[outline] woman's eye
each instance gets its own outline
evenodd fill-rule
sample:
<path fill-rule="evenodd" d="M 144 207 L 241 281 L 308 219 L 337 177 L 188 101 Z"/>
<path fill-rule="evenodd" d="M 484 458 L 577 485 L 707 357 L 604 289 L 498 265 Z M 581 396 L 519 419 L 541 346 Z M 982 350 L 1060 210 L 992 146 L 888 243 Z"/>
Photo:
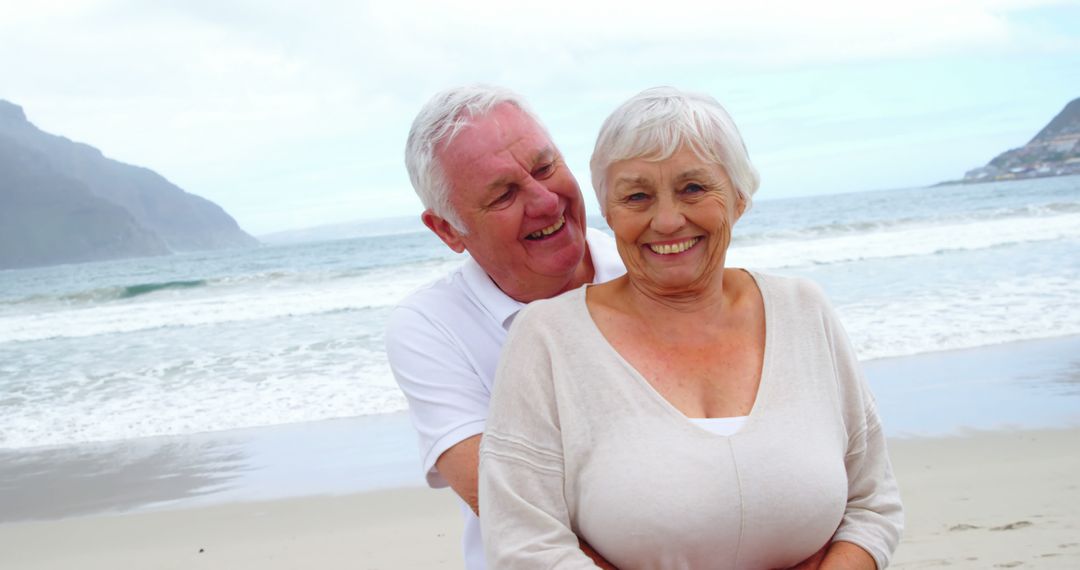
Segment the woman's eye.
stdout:
<path fill-rule="evenodd" d="M 690 183 L 685 186 L 683 190 L 686 193 L 693 193 L 704 192 L 705 188 L 699 184 L 694 183 Z"/>
<path fill-rule="evenodd" d="M 648 199 L 648 195 L 642 192 L 638 192 L 629 195 L 625 198 L 629 202 L 639 202 Z"/>

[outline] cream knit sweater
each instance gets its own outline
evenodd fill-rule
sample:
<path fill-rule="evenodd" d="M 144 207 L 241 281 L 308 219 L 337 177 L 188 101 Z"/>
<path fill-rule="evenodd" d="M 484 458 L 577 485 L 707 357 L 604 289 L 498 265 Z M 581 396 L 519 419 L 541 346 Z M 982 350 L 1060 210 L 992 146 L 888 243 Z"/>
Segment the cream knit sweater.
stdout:
<path fill-rule="evenodd" d="M 900 538 L 904 516 L 875 405 L 843 329 L 819 289 L 808 281 L 752 273 L 765 302 L 766 344 L 759 393 L 745 426 L 733 436 L 716 435 L 692 423 L 667 401 L 609 345 L 588 314 L 584 287 L 552 299 L 533 303 L 517 317 L 503 353 L 481 450 L 480 511 L 486 553 L 491 569 L 594 568 L 577 544 L 579 536 L 620 569 L 759 569 L 788 567 L 808 557 L 829 541 L 843 540 L 862 546 L 884 569 Z"/>

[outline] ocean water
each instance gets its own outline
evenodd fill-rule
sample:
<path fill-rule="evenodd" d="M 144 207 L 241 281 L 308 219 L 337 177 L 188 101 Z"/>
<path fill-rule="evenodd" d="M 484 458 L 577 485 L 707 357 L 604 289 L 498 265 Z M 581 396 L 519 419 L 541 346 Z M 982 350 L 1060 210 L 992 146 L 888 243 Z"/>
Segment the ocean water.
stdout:
<path fill-rule="evenodd" d="M 383 355 L 383 328 L 388 311 L 403 295 L 463 262 L 429 233 L 412 231 L 329 242 L 269 246 L 253 249 L 0 272 L 0 450 L 205 432 L 397 412 L 406 408 Z M 735 229 L 728 265 L 812 278 L 824 287 L 840 314 L 861 357 L 866 360 L 1017 341 L 1080 334 L 1080 176 L 979 185 L 895 190 L 769 201 L 763 195 Z"/>

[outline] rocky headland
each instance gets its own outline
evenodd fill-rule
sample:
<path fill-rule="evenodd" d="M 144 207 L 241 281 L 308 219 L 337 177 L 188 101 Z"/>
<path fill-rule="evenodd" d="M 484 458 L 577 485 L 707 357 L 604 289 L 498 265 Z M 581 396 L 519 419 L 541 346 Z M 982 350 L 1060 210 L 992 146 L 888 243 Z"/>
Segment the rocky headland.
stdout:
<path fill-rule="evenodd" d="M 1080 97 L 1072 101 L 1056 116 L 1029 142 L 1021 147 L 1012 149 L 1000 154 L 984 166 L 968 171 L 962 179 L 951 183 L 971 183 L 1080 174 Z"/>
<path fill-rule="evenodd" d="M 170 254 L 174 252 L 254 246 L 259 242 L 239 228 L 238 223 L 216 203 L 186 192 L 151 170 L 109 159 L 94 147 L 41 131 L 29 121 L 21 107 L 0 99 L 0 269 Z"/>

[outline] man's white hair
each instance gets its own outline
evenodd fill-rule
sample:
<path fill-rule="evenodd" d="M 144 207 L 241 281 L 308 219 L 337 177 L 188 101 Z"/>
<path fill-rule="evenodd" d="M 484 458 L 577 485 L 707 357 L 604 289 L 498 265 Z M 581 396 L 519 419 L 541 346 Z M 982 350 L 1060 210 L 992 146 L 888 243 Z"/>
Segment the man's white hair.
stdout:
<path fill-rule="evenodd" d="M 450 203 L 450 186 L 436 154 L 438 148 L 449 144 L 460 131 L 475 119 L 484 116 L 503 103 L 515 106 L 536 122 L 546 134 L 546 129 L 529 108 L 521 96 L 508 89 L 485 85 L 468 85 L 449 89 L 436 94 L 424 106 L 414 120 L 408 136 L 405 152 L 405 161 L 412 185 L 425 208 L 446 220 L 460 233 L 465 234 L 466 230 L 461 218 Z"/>
<path fill-rule="evenodd" d="M 724 108 L 714 99 L 707 95 L 682 91 L 672 87 L 654 87 L 641 92 L 622 104 L 607 118 L 602 126 L 590 161 L 591 181 L 602 211 L 606 216 L 606 171 L 614 162 L 638 158 L 659 161 L 669 158 L 684 146 L 693 150 L 702 160 L 722 166 L 746 204 L 747 210 L 759 185 L 759 175 L 749 159 L 745 145 L 734 122 Z"/>

